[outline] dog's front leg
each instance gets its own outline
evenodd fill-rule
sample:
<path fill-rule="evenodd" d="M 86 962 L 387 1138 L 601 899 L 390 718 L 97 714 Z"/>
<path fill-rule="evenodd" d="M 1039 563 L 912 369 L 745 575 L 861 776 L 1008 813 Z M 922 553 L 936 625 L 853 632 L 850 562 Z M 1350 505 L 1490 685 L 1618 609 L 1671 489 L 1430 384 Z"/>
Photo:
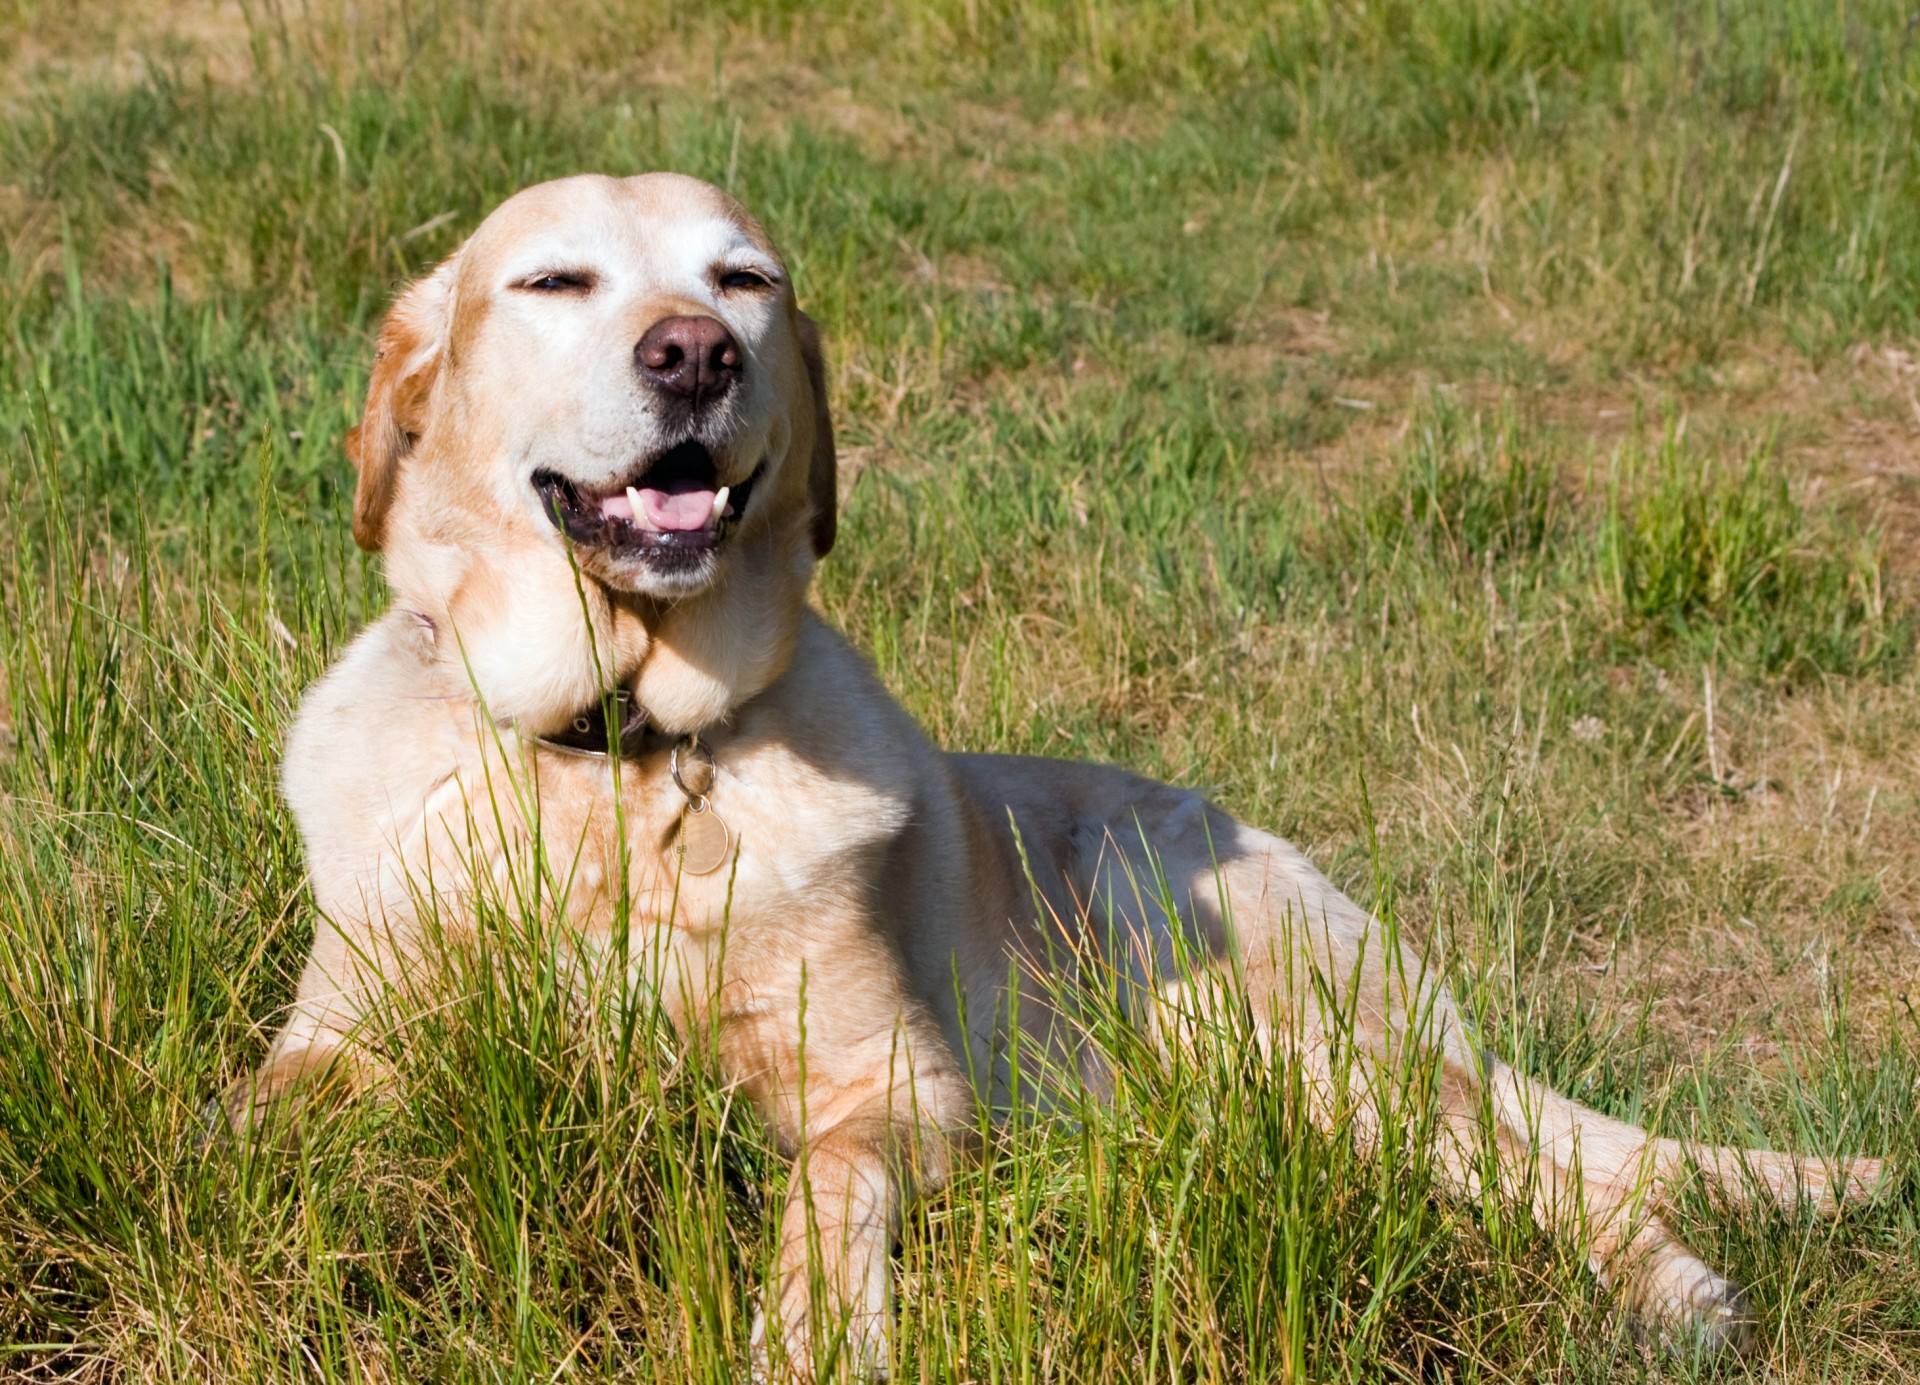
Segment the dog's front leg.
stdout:
<path fill-rule="evenodd" d="M 942 1186 L 974 1125 L 971 1092 L 936 1027 L 900 995 L 882 954 L 863 958 L 862 978 L 816 992 L 860 1000 L 817 1010 L 810 1024 L 801 1007 L 756 1005 L 757 1022 L 736 1029 L 726 1065 L 743 1077 L 785 1145 L 795 1152 L 772 1277 L 751 1337 L 756 1369 L 786 1377 L 877 1376 L 886 1370 L 890 1332 L 890 1251 L 907 1201 Z"/>
<path fill-rule="evenodd" d="M 848 1365 L 856 1375 L 877 1375 L 886 1367 L 890 1334 L 890 1249 L 909 1190 L 896 1135 L 883 1115 L 879 1121 L 857 1117 L 808 1140 L 793 1165 L 773 1281 L 755 1333 L 755 1354 L 770 1358 L 769 1325 L 778 1332 L 790 1372 L 803 1377 Z"/>

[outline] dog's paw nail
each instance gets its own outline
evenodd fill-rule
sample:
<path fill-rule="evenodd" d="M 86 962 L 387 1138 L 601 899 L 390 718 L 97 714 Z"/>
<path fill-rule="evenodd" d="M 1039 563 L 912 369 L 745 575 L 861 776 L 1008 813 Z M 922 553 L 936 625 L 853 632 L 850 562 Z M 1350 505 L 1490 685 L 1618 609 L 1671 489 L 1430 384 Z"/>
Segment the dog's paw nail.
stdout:
<path fill-rule="evenodd" d="M 229 1138 L 235 1130 L 231 1088 L 226 1088 L 209 1097 L 200 1109 L 190 1147 L 198 1154 L 205 1154 Z"/>

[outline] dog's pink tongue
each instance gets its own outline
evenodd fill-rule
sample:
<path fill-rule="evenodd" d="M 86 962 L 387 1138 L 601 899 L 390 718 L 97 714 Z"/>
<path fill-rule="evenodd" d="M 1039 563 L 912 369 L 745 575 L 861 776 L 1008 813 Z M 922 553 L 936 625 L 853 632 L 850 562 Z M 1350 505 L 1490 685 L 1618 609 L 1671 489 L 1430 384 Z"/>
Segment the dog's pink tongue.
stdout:
<path fill-rule="evenodd" d="M 646 526 L 661 531 L 691 531 L 705 528 L 712 514 L 715 491 L 706 487 L 671 491 L 643 486 L 639 491 Z"/>

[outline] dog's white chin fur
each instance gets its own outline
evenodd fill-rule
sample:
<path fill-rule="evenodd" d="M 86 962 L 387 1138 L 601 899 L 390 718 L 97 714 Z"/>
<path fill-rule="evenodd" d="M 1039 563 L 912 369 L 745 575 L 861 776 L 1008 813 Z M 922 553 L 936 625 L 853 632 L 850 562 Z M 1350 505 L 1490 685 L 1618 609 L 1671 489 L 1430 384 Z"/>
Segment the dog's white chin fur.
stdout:
<path fill-rule="evenodd" d="M 576 553 L 584 575 L 615 591 L 659 601 L 684 601 L 715 587 L 726 559 L 725 549 L 732 541 L 727 538 L 718 546 L 699 555 L 696 562 L 665 570 L 640 553 L 620 553 L 607 548 Z"/>

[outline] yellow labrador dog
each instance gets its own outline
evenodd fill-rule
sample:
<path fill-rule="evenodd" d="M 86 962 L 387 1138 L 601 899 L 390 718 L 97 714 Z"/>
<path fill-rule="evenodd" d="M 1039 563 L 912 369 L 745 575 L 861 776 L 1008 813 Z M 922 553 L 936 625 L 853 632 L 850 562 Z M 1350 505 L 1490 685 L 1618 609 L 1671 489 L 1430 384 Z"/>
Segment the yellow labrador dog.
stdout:
<path fill-rule="evenodd" d="M 1327 1081 L 1330 1032 L 1303 994 L 1315 972 L 1352 997 L 1360 1060 L 1377 1065 L 1418 1051 L 1440 1072 L 1441 1165 L 1456 1188 L 1475 1187 L 1489 1122 L 1499 1165 L 1646 1323 L 1713 1343 L 1739 1338 L 1748 1326 L 1742 1296 L 1661 1220 L 1661 1192 L 1699 1169 L 1726 1188 L 1826 1206 L 1879 1180 L 1874 1160 L 1823 1169 L 1774 1153 L 1684 1146 L 1579 1106 L 1482 1051 L 1436 980 L 1287 842 L 1232 819 L 1197 795 L 1102 766 L 938 751 L 806 599 L 812 570 L 836 538 L 835 458 L 818 337 L 765 230 L 732 199 L 698 180 L 659 175 L 570 178 L 530 188 L 502 204 L 452 257 L 403 292 L 382 326 L 363 421 L 348 442 L 358 473 L 354 536 L 383 555 L 394 602 L 305 697 L 287 746 L 285 779 L 323 921 L 289 1015 L 258 1072 L 226 1097 L 240 1125 L 304 1076 L 331 1067 L 379 1080 L 355 1033 L 372 998 L 405 979 L 539 835 L 569 927 L 654 958 L 661 1001 L 676 1024 L 717 1036 L 719 1061 L 797 1158 L 781 1262 L 756 1341 L 798 1361 L 831 1332 L 871 1365 L 885 1357 L 890 1245 L 906 1197 L 940 1183 L 976 1128 L 977 1097 L 994 1110 L 1012 1102 L 1010 1000 L 1017 992 L 1019 1043 L 1071 1066 L 1090 1063 L 1044 959 L 1105 957 L 1125 975 L 1137 1020 L 1163 1043 L 1227 998 L 1251 1016 L 1268 1054 Z"/>

